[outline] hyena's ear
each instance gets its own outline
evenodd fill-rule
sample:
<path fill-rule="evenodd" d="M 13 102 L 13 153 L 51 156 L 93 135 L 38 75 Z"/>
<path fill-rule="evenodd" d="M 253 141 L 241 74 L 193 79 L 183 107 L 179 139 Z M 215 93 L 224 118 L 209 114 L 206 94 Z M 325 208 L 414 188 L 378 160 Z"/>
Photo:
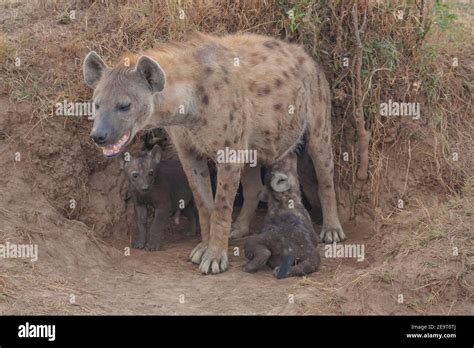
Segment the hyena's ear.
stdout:
<path fill-rule="evenodd" d="M 162 150 L 160 146 L 159 145 L 155 145 L 152 150 L 151 149 L 150 155 L 152 159 L 155 164 L 156 165 L 160 163 L 162 155 Z"/>
<path fill-rule="evenodd" d="M 96 87 L 99 81 L 107 67 L 103 60 L 101 58 L 95 51 L 91 51 L 86 57 L 83 64 L 83 71 L 84 79 L 87 85 L 93 89 Z"/>
<path fill-rule="evenodd" d="M 157 62 L 153 59 L 149 57 L 145 56 L 141 56 L 138 61 L 136 69 L 139 74 L 146 80 L 150 87 L 153 92 L 159 92 L 163 90 L 165 83 L 165 73 Z"/>

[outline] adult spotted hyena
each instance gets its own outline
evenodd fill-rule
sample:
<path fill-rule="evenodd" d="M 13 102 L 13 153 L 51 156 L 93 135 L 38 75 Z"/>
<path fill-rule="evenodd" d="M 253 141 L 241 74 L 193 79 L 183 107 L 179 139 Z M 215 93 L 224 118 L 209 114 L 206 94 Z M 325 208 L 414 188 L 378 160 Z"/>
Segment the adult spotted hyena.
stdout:
<path fill-rule="evenodd" d="M 213 200 L 207 162 L 208 157 L 216 162 L 218 151 L 227 148 L 257 150 L 259 164 L 272 164 L 292 150 L 305 138 L 308 152 L 313 161 L 319 184 L 319 193 L 323 211 L 322 238 L 326 243 L 345 239 L 338 217 L 333 178 L 333 157 L 331 145 L 331 112 L 330 91 L 322 69 L 299 46 L 263 36 L 247 34 L 218 37 L 200 34 L 188 42 L 169 44 L 142 53 L 123 56 L 115 67 L 109 68 L 95 52 L 89 53 L 84 62 L 84 77 L 87 84 L 94 89 L 95 116 L 91 137 L 102 149 L 105 156 L 114 156 L 120 153 L 139 130 L 165 126 L 177 151 L 189 181 L 199 213 L 202 241 L 191 253 L 191 261 L 198 264 L 202 273 L 218 273 L 226 270 L 228 263 L 227 253 L 229 232 L 231 228 L 232 208 L 241 175 L 242 182 L 257 182 L 249 178 L 258 174 L 255 168 L 251 169 L 241 163 L 217 163 L 217 192 Z M 249 198 L 252 203 L 258 199 Z"/>

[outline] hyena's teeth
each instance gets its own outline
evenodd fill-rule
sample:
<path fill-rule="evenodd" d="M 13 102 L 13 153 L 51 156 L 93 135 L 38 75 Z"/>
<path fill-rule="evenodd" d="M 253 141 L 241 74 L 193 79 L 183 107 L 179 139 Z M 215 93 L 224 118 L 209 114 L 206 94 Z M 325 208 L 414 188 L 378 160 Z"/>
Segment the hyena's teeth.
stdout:
<path fill-rule="evenodd" d="M 117 154 L 125 143 L 129 140 L 130 136 L 130 132 L 128 133 L 123 135 L 120 139 L 116 144 L 109 145 L 102 147 L 103 154 L 108 156 Z"/>

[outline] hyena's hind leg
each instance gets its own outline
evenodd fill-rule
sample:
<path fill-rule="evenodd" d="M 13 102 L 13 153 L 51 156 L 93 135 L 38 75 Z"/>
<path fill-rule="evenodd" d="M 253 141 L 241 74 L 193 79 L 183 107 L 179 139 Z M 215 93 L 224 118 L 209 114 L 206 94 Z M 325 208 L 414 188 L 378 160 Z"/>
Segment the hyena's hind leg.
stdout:
<path fill-rule="evenodd" d="M 315 115 L 317 121 L 309 125 L 308 134 L 307 150 L 313 162 L 318 181 L 319 194 L 323 215 L 323 225 L 320 237 L 322 241 L 326 243 L 339 242 L 345 240 L 346 238 L 339 220 L 335 190 L 333 177 L 334 173 L 334 163 L 331 139 L 331 132 L 330 105 L 326 105 L 326 110 L 314 108 Z"/>
<path fill-rule="evenodd" d="M 241 180 L 244 202 L 237 219 L 232 225 L 232 230 L 230 236 L 231 239 L 235 239 L 243 237 L 249 234 L 249 226 L 255 215 L 259 202 L 258 196 L 263 187 L 261 179 L 261 166 L 259 165 L 254 167 L 246 166 L 243 170 Z"/>

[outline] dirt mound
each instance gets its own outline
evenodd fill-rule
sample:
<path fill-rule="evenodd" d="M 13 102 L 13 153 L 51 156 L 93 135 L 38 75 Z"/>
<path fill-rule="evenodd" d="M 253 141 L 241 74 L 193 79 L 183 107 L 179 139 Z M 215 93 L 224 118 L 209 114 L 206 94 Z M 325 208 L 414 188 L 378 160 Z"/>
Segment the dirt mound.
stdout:
<path fill-rule="evenodd" d="M 37 171 L 32 163 L 31 152 L 26 150 L 31 148 L 14 138 L 9 138 L 9 124 L 23 124 L 17 121 L 27 118 L 31 113 L 31 106 L 24 104 L 16 105 L 10 102 L 6 96 L 0 96 L 0 104 L 2 129 L 9 140 L 0 142 L 0 159 L 4 164 L 1 169 L 0 212 L 0 241 L 2 245 L 22 244 L 37 245 L 38 251 L 38 261 L 32 262 L 28 259 L 16 258 L 1 259 L 1 271 L 2 289 L 0 293 L 2 313 L 21 312 L 30 306 L 33 313 L 40 308 L 41 303 L 32 304 L 29 295 L 41 300 L 44 294 L 61 287 L 69 281 L 86 273 L 92 275 L 100 268 L 107 267 L 110 258 L 116 251 L 97 240 L 91 230 L 82 222 L 68 219 L 55 209 L 45 197 L 38 185 L 43 180 L 54 185 L 54 181 L 45 178 L 46 174 Z M 25 129 L 17 128 L 18 134 L 26 134 L 27 122 L 24 122 Z M 43 300 L 55 302 L 49 296 Z M 48 303 L 45 308 L 51 307 Z"/>

